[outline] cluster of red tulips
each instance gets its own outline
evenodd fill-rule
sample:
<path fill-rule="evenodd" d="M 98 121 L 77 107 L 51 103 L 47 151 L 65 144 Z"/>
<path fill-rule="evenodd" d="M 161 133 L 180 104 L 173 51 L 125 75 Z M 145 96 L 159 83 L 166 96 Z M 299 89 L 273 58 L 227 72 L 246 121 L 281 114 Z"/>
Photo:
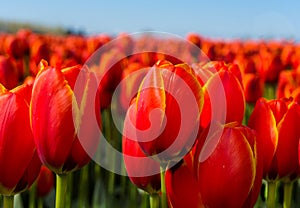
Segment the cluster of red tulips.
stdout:
<path fill-rule="evenodd" d="M 220 41 L 207 39 L 195 34 L 190 34 L 181 42 L 170 39 L 159 40 L 149 36 L 141 36 L 137 40 L 126 34 L 120 34 L 113 45 L 93 59 L 94 54 L 109 43 L 113 38 L 107 35 L 88 37 L 70 35 L 60 36 L 34 33 L 28 30 L 21 30 L 15 34 L 0 34 L 0 193 L 5 207 L 10 208 L 14 206 L 14 195 L 19 194 L 32 207 L 50 206 L 45 199 L 55 190 L 55 207 L 114 207 L 118 206 L 163 208 L 204 207 L 249 207 L 260 206 L 275 207 L 282 203 L 285 208 L 299 206 L 300 148 L 300 56 L 300 44 L 286 41 Z M 127 177 L 106 170 L 94 161 L 98 157 L 108 157 L 113 167 L 119 166 Z M 113 153 L 101 150 L 104 139 L 123 155 L 120 165 Z M 117 112 L 119 120 L 123 120 L 122 131 L 118 130 L 112 118 L 113 109 Z M 118 102 L 114 102 L 115 92 L 119 89 Z"/>

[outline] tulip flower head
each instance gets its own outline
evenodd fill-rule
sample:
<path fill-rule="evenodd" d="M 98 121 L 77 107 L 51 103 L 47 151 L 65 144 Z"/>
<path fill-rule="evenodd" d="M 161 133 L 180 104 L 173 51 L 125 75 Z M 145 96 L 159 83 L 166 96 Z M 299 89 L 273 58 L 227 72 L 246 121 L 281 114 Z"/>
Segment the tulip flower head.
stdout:
<path fill-rule="evenodd" d="M 147 156 L 141 149 L 137 141 L 136 134 L 133 134 L 136 127 L 135 120 L 136 112 L 136 105 L 131 105 L 127 113 L 124 124 L 124 135 L 122 141 L 123 156 L 127 173 L 132 183 L 138 187 L 144 190 L 150 194 L 157 193 L 160 189 L 160 183 L 161 185 L 160 176 L 160 164 L 156 161 Z"/>
<path fill-rule="evenodd" d="M 44 166 L 42 166 L 38 177 L 37 180 L 37 194 L 39 197 L 43 197 L 47 195 L 54 187 L 54 176 L 53 172 L 46 167 Z"/>
<path fill-rule="evenodd" d="M 256 179 L 260 184 L 253 190 L 255 182 L 257 168 L 256 163 L 257 159 L 255 154 L 254 145 L 249 143 L 253 138 L 246 139 L 249 137 L 254 137 L 253 133 L 246 127 L 239 126 L 238 122 L 234 122 L 225 125 L 225 127 L 219 125 L 219 129 L 222 133 L 221 137 L 219 141 L 209 157 L 203 161 L 201 154 L 207 148 L 212 148 L 203 143 L 201 137 L 198 141 L 194 161 L 197 172 L 198 186 L 199 186 L 202 200 L 205 207 L 242 207 L 246 200 L 250 203 L 254 204 L 259 193 L 261 182 L 261 177 Z M 251 190 L 255 191 L 254 195 L 255 195 L 254 199 L 248 199 Z M 215 139 L 213 138 L 206 138 L 205 132 L 199 137 L 203 136 L 207 139 Z"/>
<path fill-rule="evenodd" d="M 36 149 L 30 125 L 29 112 L 29 105 L 31 86 L 27 85 L 23 85 L 9 91 L 0 84 L 0 107 L 1 111 L 0 122 L 0 170 L 0 193 L 4 195 L 13 195 L 29 188 L 38 176 L 41 165 Z"/>
<path fill-rule="evenodd" d="M 300 119 L 300 105 L 291 100 L 285 99 L 267 100 L 261 97 L 257 102 L 249 120 L 249 126 L 257 132 L 258 141 L 263 149 L 263 164 L 264 176 L 266 179 L 275 180 L 285 177 L 289 177 L 297 173 L 298 163 L 298 146 L 300 135 L 300 130 L 298 126 Z"/>
<path fill-rule="evenodd" d="M 142 150 L 149 156 L 156 155 L 161 162 L 169 162 L 170 160 L 179 161 L 191 148 L 195 141 L 199 126 L 199 118 L 203 103 L 203 94 L 202 89 L 198 81 L 191 68 L 186 64 L 182 64 L 174 65 L 167 61 L 158 61 L 147 73 L 140 86 L 134 105 L 137 105 L 136 114 L 137 138 Z"/>
<path fill-rule="evenodd" d="M 51 67 L 50 68 L 45 61 L 41 63 L 41 68 L 34 83 L 30 106 L 31 122 L 34 138 L 40 158 L 44 165 L 56 173 L 60 174 L 69 172 L 80 168 L 89 162 L 91 152 L 95 152 L 98 142 L 97 130 L 100 122 L 99 101 L 98 97 L 94 90 L 98 88 L 97 87 L 94 74 L 88 71 L 84 71 L 79 65 L 61 70 Z M 92 124 L 88 120 L 94 115 L 96 115 L 98 125 Z M 78 81 L 80 81 L 80 90 L 73 91 Z"/>

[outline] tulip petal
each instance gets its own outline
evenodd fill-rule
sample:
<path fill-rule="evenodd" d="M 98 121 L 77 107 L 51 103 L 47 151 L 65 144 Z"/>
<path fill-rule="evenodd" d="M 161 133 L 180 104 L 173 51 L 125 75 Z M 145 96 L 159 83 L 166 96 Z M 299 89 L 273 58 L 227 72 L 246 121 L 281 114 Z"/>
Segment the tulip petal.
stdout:
<path fill-rule="evenodd" d="M 139 143 L 142 144 L 142 149 L 147 153 L 152 155 L 153 154 L 158 153 L 163 150 L 156 149 L 152 149 L 156 146 L 147 142 L 154 139 L 161 134 L 163 123 L 165 117 L 166 105 L 166 95 L 164 91 L 164 87 L 163 78 L 160 69 L 153 67 L 149 71 L 143 81 L 138 92 L 136 102 L 137 108 L 136 123 L 137 129 L 145 131 L 139 135 L 138 134 Z M 164 148 L 163 146 L 158 148 Z"/>
<path fill-rule="evenodd" d="M 170 169 L 166 171 L 165 175 L 166 187 L 166 191 L 169 203 L 172 207 L 177 208 L 191 207 L 196 208 L 205 207 L 202 202 L 200 190 L 195 176 L 190 168 L 185 162 L 181 162 L 183 163 L 177 165 Z"/>
<path fill-rule="evenodd" d="M 248 122 L 248 126 L 253 129 L 256 130 L 257 134 L 257 141 L 262 149 L 263 155 L 263 162 L 264 176 L 268 175 L 267 174 L 273 158 L 278 144 L 278 131 L 276 125 L 276 121 L 274 117 L 273 113 L 267 102 L 264 98 L 260 98 L 257 102 Z"/>
<path fill-rule="evenodd" d="M 297 157 L 298 155 L 298 146 L 300 135 L 299 122 L 300 124 L 300 107 L 297 103 L 292 103 L 285 115 L 281 121 L 278 125 L 278 129 L 279 133 L 278 138 L 278 143 L 275 155 L 273 160 L 276 164 L 277 170 L 276 170 L 280 179 L 281 178 L 293 174 L 297 174 L 298 166 L 298 161 Z"/>
<path fill-rule="evenodd" d="M 31 160 L 35 151 L 35 147 L 31 130 L 29 120 L 29 111 L 28 106 L 25 100 L 18 95 L 10 92 L 0 95 L 0 108 L 3 112 L 0 117 L 0 166 L 2 170 L 0 173 L 0 182 L 1 190 L 4 186 L 4 193 L 10 195 L 14 188 L 16 186 L 23 175 Z M 0 191 L 3 193 L 3 190 Z"/>
<path fill-rule="evenodd" d="M 146 156 L 144 152 L 141 150 L 140 146 L 136 137 L 136 118 L 135 120 L 136 112 L 136 106 L 134 102 L 129 108 L 125 119 L 124 124 L 122 144 L 123 155 L 127 174 L 132 182 L 134 184 L 138 187 L 146 191 L 151 194 L 160 191 L 160 164 L 156 161 Z"/>
<path fill-rule="evenodd" d="M 254 182 L 255 174 L 255 161 L 253 157 L 253 153 L 250 145 L 241 132 L 237 129 L 226 127 L 214 151 L 207 160 L 199 163 L 198 170 L 198 182 L 200 189 L 203 202 L 206 207 L 241 207 L 248 195 Z"/>
<path fill-rule="evenodd" d="M 30 106 L 31 110 L 31 115 L 32 127 L 35 141 L 39 155 L 43 163 L 48 165 L 53 171 L 61 171 L 62 166 L 66 160 L 71 148 L 73 142 L 75 138 L 75 131 L 72 116 L 72 98 L 73 94 L 71 89 L 65 80 L 63 73 L 61 71 L 54 68 L 48 67 L 48 68 L 40 72 L 36 79 L 33 87 L 32 98 Z"/>

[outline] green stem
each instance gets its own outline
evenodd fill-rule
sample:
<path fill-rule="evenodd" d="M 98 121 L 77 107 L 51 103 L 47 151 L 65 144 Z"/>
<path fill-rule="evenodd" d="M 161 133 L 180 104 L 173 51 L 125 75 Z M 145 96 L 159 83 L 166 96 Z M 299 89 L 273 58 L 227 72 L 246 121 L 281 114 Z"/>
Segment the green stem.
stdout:
<path fill-rule="evenodd" d="M 67 174 L 56 174 L 56 200 L 55 207 L 58 208 L 65 208 L 66 206 L 66 202 L 67 188 L 67 181 L 68 177 Z"/>
<path fill-rule="evenodd" d="M 112 130 L 111 121 L 110 111 L 109 109 L 105 109 L 102 116 L 104 123 L 103 122 L 104 135 L 107 140 L 111 142 L 109 143 L 113 146 Z M 108 192 L 110 195 L 113 194 L 114 188 L 115 176 L 116 175 L 112 172 L 109 173 L 108 184 Z M 109 152 L 108 154 L 110 154 L 111 162 L 111 163 L 114 168 L 115 160 L 114 162 L 114 157 L 113 153 Z"/>
<path fill-rule="evenodd" d="M 109 172 L 108 187 L 108 193 L 112 195 L 114 194 L 115 184 L 115 176 L 116 176 L 114 172 Z M 115 160 L 116 158 L 115 153 L 111 153 L 111 160 L 113 161 L 111 161 L 114 168 L 115 168 Z"/>
<path fill-rule="evenodd" d="M 274 208 L 276 203 L 276 182 L 274 181 L 268 181 L 268 190 L 267 205 L 268 208 Z"/>
<path fill-rule="evenodd" d="M 43 208 L 43 198 L 42 197 L 38 197 L 38 200 L 37 204 L 38 202 L 37 207 L 39 208 Z"/>
<path fill-rule="evenodd" d="M 88 179 L 89 165 L 86 165 L 86 166 L 82 168 L 80 174 L 79 191 L 79 203 L 78 201 L 79 207 L 88 207 Z"/>
<path fill-rule="evenodd" d="M 97 208 L 95 207 L 100 207 L 100 204 L 102 197 L 99 190 L 100 190 L 100 185 L 103 180 L 101 168 L 100 166 L 94 163 L 91 164 L 93 164 L 94 172 L 94 179 L 95 179 L 93 187 L 92 202 L 92 206 L 90 207 Z"/>
<path fill-rule="evenodd" d="M 161 167 L 160 166 L 160 170 L 161 186 L 161 193 L 162 191 L 161 198 L 161 208 L 165 208 L 169 207 L 167 205 L 166 193 L 165 178 L 165 168 Z"/>
<path fill-rule="evenodd" d="M 14 195 L 10 195 L 12 196 L 3 196 L 3 202 L 4 208 L 14 208 Z"/>
<path fill-rule="evenodd" d="M 244 114 L 243 124 L 246 125 L 248 124 L 248 119 L 249 121 L 250 115 L 251 115 L 255 105 L 252 103 L 246 103 L 245 116 Z"/>
<path fill-rule="evenodd" d="M 130 184 L 130 191 L 129 189 L 130 193 L 130 199 L 129 203 L 131 208 L 133 208 L 137 206 L 137 190 L 136 186 L 131 183 Z"/>
<path fill-rule="evenodd" d="M 35 208 L 36 206 L 35 207 L 36 197 L 36 183 L 34 183 L 31 187 L 29 191 L 29 208 Z"/>
<path fill-rule="evenodd" d="M 273 99 L 277 98 L 276 97 L 276 84 L 272 83 L 265 83 L 264 93 L 264 97 L 270 100 Z"/>
<path fill-rule="evenodd" d="M 290 182 L 285 182 L 284 185 L 284 195 L 283 204 L 283 208 L 289 208 L 291 207 L 292 193 L 293 183 L 289 181 Z"/>
<path fill-rule="evenodd" d="M 65 208 L 71 208 L 72 206 L 71 207 L 72 203 L 72 198 L 73 182 L 73 172 L 72 172 L 68 174 L 67 175 L 67 186 L 65 200 Z"/>
<path fill-rule="evenodd" d="M 157 194 L 151 194 L 149 195 L 150 203 L 150 208 L 159 208 L 159 195 Z"/>
<path fill-rule="evenodd" d="M 141 203 L 141 208 L 148 208 L 149 206 L 149 200 L 148 202 L 149 198 L 151 202 L 151 196 L 147 193 L 143 191 L 141 194 L 142 194 L 141 198 L 142 196 Z"/>

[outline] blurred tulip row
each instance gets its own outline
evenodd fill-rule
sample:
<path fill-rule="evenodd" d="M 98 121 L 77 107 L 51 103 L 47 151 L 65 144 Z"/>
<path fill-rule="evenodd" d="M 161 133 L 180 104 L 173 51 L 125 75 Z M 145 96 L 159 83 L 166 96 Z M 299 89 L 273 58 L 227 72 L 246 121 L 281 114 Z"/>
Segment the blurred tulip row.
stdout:
<path fill-rule="evenodd" d="M 149 207 L 153 208 L 216 207 L 300 207 L 300 201 L 300 102 L 300 45 L 294 41 L 233 40 L 229 41 L 208 39 L 192 33 L 181 41 L 140 35 L 138 40 L 125 33 L 117 36 L 101 35 L 88 37 L 71 35 L 63 36 L 36 33 L 23 29 L 14 34 L 0 34 L 0 191 L 3 207 L 96 207 Z M 122 153 L 121 162 L 117 153 Z M 113 148 L 106 148 L 106 142 Z M 112 47 L 104 48 L 113 42 Z M 117 128 L 120 121 L 121 129 Z"/>

